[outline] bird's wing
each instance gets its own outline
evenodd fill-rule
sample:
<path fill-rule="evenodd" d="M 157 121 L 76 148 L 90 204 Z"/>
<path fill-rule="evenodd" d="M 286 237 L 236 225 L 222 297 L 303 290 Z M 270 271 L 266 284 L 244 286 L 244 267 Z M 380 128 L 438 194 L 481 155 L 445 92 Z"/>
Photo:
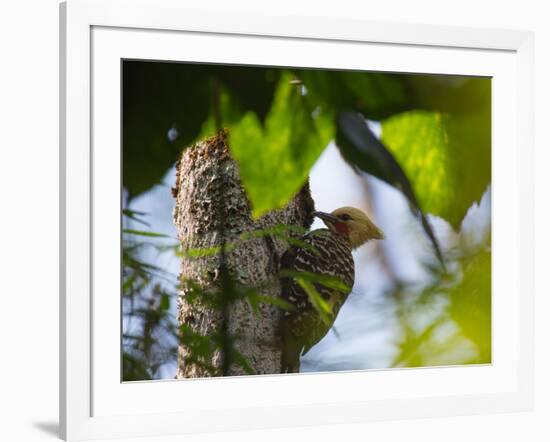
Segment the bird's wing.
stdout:
<path fill-rule="evenodd" d="M 309 233 L 301 239 L 312 247 L 291 247 L 281 260 L 282 268 L 298 272 L 308 272 L 317 274 L 334 276 L 338 278 L 351 289 L 354 281 L 354 265 L 350 249 L 339 241 L 326 229 L 320 229 Z M 288 321 L 288 327 L 303 346 L 303 355 L 330 331 L 330 326 L 319 320 L 319 315 L 306 292 L 297 284 L 293 278 L 284 278 L 282 282 L 282 296 L 289 302 L 295 306 L 296 311 L 283 313 Z M 316 290 L 323 299 L 330 302 L 333 309 L 333 319 L 335 318 L 348 293 L 339 293 L 335 297 L 335 290 L 320 283 L 314 283 Z M 338 300 L 335 305 L 334 300 Z"/>

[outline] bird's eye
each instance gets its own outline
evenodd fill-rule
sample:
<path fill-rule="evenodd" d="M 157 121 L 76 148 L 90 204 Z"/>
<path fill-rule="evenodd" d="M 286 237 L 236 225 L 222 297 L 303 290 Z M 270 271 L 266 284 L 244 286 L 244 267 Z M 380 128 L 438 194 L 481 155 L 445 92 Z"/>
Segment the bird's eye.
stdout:
<path fill-rule="evenodd" d="M 343 214 L 339 216 L 340 219 L 344 221 L 347 221 L 352 219 L 350 215 L 348 214 Z"/>

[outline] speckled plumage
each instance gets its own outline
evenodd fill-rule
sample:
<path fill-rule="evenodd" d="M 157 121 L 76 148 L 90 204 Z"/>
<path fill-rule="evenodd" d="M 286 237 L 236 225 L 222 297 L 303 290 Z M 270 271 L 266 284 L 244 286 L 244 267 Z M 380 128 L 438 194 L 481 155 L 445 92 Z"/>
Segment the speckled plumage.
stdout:
<path fill-rule="evenodd" d="M 295 310 L 284 312 L 281 327 L 281 334 L 283 343 L 282 360 L 282 373 L 299 372 L 299 358 L 324 337 L 330 329 L 349 293 L 331 289 L 319 283 L 313 283 L 320 296 L 331 306 L 332 312 L 330 325 L 323 321 L 311 302 L 307 294 L 293 278 L 283 278 L 282 297 L 293 305 Z M 281 268 L 297 272 L 309 272 L 337 277 L 343 283 L 351 289 L 354 282 L 354 263 L 349 242 L 346 238 L 327 229 L 320 229 L 308 233 L 301 240 L 312 247 L 291 247 L 282 258 Z"/>

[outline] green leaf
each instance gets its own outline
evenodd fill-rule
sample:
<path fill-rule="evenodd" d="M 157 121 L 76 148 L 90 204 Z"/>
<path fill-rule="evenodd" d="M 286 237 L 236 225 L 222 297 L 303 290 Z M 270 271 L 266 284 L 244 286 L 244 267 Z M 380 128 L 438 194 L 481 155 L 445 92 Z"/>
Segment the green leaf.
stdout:
<path fill-rule="evenodd" d="M 451 299 L 450 312 L 451 316 L 460 327 L 464 336 L 471 340 L 478 348 L 478 353 L 477 363 L 491 363 L 491 252 L 482 251 L 463 262 L 463 279 L 451 292 L 450 301 Z"/>
<path fill-rule="evenodd" d="M 170 295 L 166 294 L 167 293 L 162 293 L 159 308 L 164 311 L 169 310 L 170 306 Z"/>
<path fill-rule="evenodd" d="M 317 311 L 320 315 L 321 319 L 325 324 L 330 325 L 332 324 L 332 310 L 328 302 L 323 299 L 316 289 L 313 283 L 305 278 L 297 277 L 296 276 L 295 280 L 306 293 L 309 299 L 313 306 Z"/>
<path fill-rule="evenodd" d="M 425 211 L 446 219 L 456 230 L 460 224 L 468 209 L 475 201 L 479 201 L 491 179 L 490 154 L 490 116 L 483 112 L 478 113 L 450 114 L 422 111 L 412 111 L 393 116 L 382 123 L 382 140 L 402 167 L 413 186 L 421 208 Z"/>
<path fill-rule="evenodd" d="M 267 68 L 263 67 L 216 65 L 211 65 L 212 76 L 215 76 L 234 99 L 238 105 L 239 111 L 253 111 L 263 121 L 271 106 L 279 75 L 280 70 L 269 67 Z M 224 123 L 228 117 L 223 115 Z"/>
<path fill-rule="evenodd" d="M 351 288 L 342 282 L 340 278 L 333 276 L 304 271 L 294 271 L 285 269 L 280 272 L 281 277 L 289 277 L 300 278 L 307 281 L 312 282 L 318 283 L 328 288 L 340 291 L 344 293 L 348 293 L 351 289 Z"/>
<path fill-rule="evenodd" d="M 397 315 L 400 319 L 402 331 L 399 346 L 399 352 L 393 364 L 397 366 L 420 366 L 456 364 L 491 363 L 491 252 L 482 248 L 474 254 L 461 258 L 458 262 L 459 270 L 449 278 L 437 279 L 416 296 L 412 293 L 402 292 L 397 295 Z"/>
<path fill-rule="evenodd" d="M 419 203 L 411 182 L 397 160 L 387 148 L 368 127 L 362 114 L 355 112 L 340 112 L 337 117 L 338 127 L 336 138 L 337 144 L 343 157 L 356 168 L 375 176 L 400 190 L 408 200 L 413 212 L 419 216 L 422 226 L 433 245 L 436 255 L 444 268 L 445 266 L 440 247 L 426 216 Z"/>
<path fill-rule="evenodd" d="M 149 228 L 150 224 L 140 219 L 139 216 L 143 216 L 147 215 L 146 213 L 142 212 L 133 211 L 129 209 L 123 209 L 122 211 L 123 215 Z"/>
<path fill-rule="evenodd" d="M 242 367 L 245 371 L 247 375 L 254 375 L 258 374 L 250 364 L 244 355 L 235 349 L 233 349 L 232 354 L 233 358 L 238 365 Z"/>
<path fill-rule="evenodd" d="M 190 248 L 182 251 L 181 255 L 191 259 L 200 258 L 218 255 L 222 252 L 222 246 L 210 246 L 212 247 L 198 248 Z M 229 243 L 225 245 L 224 250 L 226 253 L 231 251 L 235 249 L 236 245 L 235 243 Z"/>
<path fill-rule="evenodd" d="M 261 303 L 265 304 L 272 305 L 279 308 L 283 310 L 289 311 L 294 310 L 294 306 L 287 301 L 279 297 L 269 296 L 260 294 L 252 290 L 248 290 L 250 291 L 245 292 L 245 297 L 247 298 L 255 312 L 259 312 L 258 308 Z"/>
<path fill-rule="evenodd" d="M 240 235 L 240 239 L 244 241 L 256 238 L 262 238 L 268 236 L 287 237 L 287 233 L 291 232 L 298 233 L 302 235 L 307 233 L 307 229 L 298 225 L 294 225 L 279 224 L 263 229 L 259 229 L 245 232 Z"/>
<path fill-rule="evenodd" d="M 137 230 L 131 229 L 123 229 L 123 233 L 135 235 L 151 237 L 155 237 L 170 238 L 170 236 L 163 234 L 154 232 Z"/>
<path fill-rule="evenodd" d="M 249 112 L 235 125 L 229 130 L 229 143 L 231 151 L 239 166 L 243 184 L 252 205 L 253 216 L 258 217 L 271 210 L 283 207 L 299 190 L 306 180 L 312 166 L 325 148 L 333 135 L 333 124 L 331 116 L 327 110 L 315 106 L 299 85 L 292 84 L 293 76 L 285 72 L 281 77 L 275 95 L 273 105 L 263 125 L 255 113 Z"/>
<path fill-rule="evenodd" d="M 406 87 L 410 92 L 410 109 L 435 111 L 458 114 L 490 112 L 491 106 L 491 79 L 487 77 L 474 77 L 454 75 L 437 75 L 414 74 L 403 76 L 406 83 Z"/>
<path fill-rule="evenodd" d="M 337 71 L 323 70 L 298 70 L 294 73 L 302 81 L 309 92 L 319 103 L 335 112 L 353 109 L 362 113 L 370 119 L 381 119 L 397 112 L 401 112 L 408 109 L 410 105 L 410 100 L 406 85 L 406 77 L 402 75 L 387 74 L 370 72 Z"/>
<path fill-rule="evenodd" d="M 123 369 L 123 382 L 148 380 L 153 379 L 144 361 L 140 359 L 125 351 L 124 351 L 122 355 Z"/>
<path fill-rule="evenodd" d="M 235 97 L 223 86 L 219 86 L 219 100 L 218 104 L 222 127 L 227 127 L 237 123 L 242 117 L 244 113 Z M 200 135 L 196 138 L 201 139 L 208 138 L 217 134 L 218 131 L 216 119 L 214 113 L 212 112 L 202 125 Z"/>

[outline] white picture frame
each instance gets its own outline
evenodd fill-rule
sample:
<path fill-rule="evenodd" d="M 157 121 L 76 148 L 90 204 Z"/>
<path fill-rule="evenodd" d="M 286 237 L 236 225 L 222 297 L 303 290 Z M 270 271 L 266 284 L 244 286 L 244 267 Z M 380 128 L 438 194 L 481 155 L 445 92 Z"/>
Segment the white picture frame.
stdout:
<path fill-rule="evenodd" d="M 528 410 L 533 405 L 533 199 L 533 34 L 528 32 L 457 28 L 442 26 L 383 23 L 290 16 L 244 15 L 230 11 L 191 9 L 174 0 L 70 0 L 60 5 L 61 31 L 61 131 L 60 358 L 60 429 L 65 440 L 166 435 L 184 433 L 357 422 L 375 420 Z M 494 246 L 493 287 L 494 356 L 492 365 L 279 376 L 254 376 L 245 378 L 119 383 L 120 341 L 111 331 L 120 329 L 120 314 L 115 294 L 119 264 L 117 253 L 109 253 L 110 246 L 119 244 L 118 220 L 104 215 L 119 210 L 119 199 L 109 196 L 120 181 L 119 153 L 120 118 L 116 100 L 120 100 L 120 58 L 134 58 L 327 67 L 488 75 L 495 79 L 493 103 L 493 242 Z M 369 52 L 369 60 L 351 66 L 350 54 L 358 50 Z M 497 254 L 507 247 L 507 256 Z"/>

